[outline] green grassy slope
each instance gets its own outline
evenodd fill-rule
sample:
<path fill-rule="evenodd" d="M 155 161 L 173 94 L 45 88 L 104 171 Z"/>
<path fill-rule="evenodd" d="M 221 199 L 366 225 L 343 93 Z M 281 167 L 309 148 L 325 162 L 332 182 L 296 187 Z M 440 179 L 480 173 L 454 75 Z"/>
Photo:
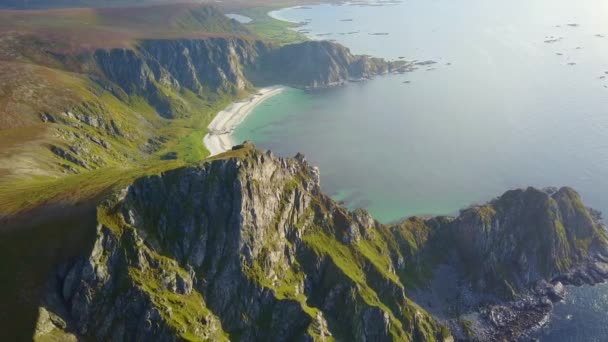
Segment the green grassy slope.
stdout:
<path fill-rule="evenodd" d="M 176 119 L 165 119 L 140 95 L 128 95 L 104 79 L 90 53 L 98 48 L 135 47 L 144 37 L 165 38 L 197 38 L 236 36 L 245 38 L 251 35 L 248 30 L 210 6 L 182 5 L 111 9 L 72 9 L 45 11 L 0 11 L 0 72 L 0 219 L 31 209 L 43 204 L 65 199 L 86 199 L 94 196 L 109 185 L 144 174 L 146 169 L 164 169 L 203 160 L 208 154 L 202 143 L 206 128 L 215 115 L 232 101 L 245 96 L 246 92 L 219 93 L 202 96 L 183 89 L 159 88 L 169 106 L 174 106 L 181 115 Z"/>
<path fill-rule="evenodd" d="M 111 7 L 115 6 L 138 5 L 148 4 L 165 3 L 169 1 L 155 0 L 100 0 L 96 1 L 90 0 L 0 0 L 0 8 L 31 9 L 70 7 Z"/>
<path fill-rule="evenodd" d="M 119 99 L 82 76 L 28 64 L 0 62 L 0 78 L 5 75 L 8 80 L 2 84 L 8 96 L 2 98 L 0 104 L 3 108 L 0 140 L 0 217 L 9 215 L 55 199 L 63 192 L 73 197 L 77 194 L 88 196 L 87 192 L 95 193 L 109 181 L 116 181 L 115 175 L 129 179 L 133 176 L 141 175 L 145 168 L 166 167 L 199 161 L 209 155 L 201 143 L 207 126 L 217 112 L 234 100 L 235 95 L 224 95 L 212 101 L 206 101 L 186 92 L 173 94 L 187 109 L 184 118 L 172 120 L 162 118 L 139 97 Z M 121 130 L 119 135 L 110 127 L 94 127 L 79 120 L 66 116 L 66 112 L 92 116 L 114 124 Z M 51 151 L 55 146 L 77 158 L 74 162 L 60 158 Z M 178 159 L 171 162 L 163 161 L 170 152 Z M 43 122 L 43 115 L 49 115 L 53 121 Z M 89 186 L 82 186 L 81 180 L 88 182 Z M 11 73 L 18 73 L 20 77 L 12 77 Z"/>

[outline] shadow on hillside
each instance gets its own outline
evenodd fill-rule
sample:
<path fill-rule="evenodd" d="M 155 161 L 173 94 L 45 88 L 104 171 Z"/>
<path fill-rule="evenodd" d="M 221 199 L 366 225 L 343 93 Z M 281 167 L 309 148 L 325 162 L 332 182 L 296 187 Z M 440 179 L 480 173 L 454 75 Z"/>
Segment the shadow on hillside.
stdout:
<path fill-rule="evenodd" d="M 70 257 L 81 255 L 91 250 L 95 238 L 96 216 L 95 206 L 88 204 L 73 205 L 40 209 L 0 222 L 0 328 L 0 341 L 27 341 L 33 338 L 38 317 L 38 309 L 47 280 L 52 271 L 63 261 Z"/>

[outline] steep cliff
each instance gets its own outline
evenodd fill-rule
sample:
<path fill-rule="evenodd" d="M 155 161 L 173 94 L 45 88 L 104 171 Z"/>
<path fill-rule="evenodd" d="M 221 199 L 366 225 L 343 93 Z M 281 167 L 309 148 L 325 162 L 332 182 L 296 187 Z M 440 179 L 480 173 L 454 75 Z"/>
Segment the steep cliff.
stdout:
<path fill-rule="evenodd" d="M 494 201 L 484 206 L 476 207 L 463 211 L 458 219 L 453 222 L 450 228 L 459 254 L 471 269 L 476 287 L 483 289 L 491 289 L 498 286 L 504 286 L 516 292 L 542 279 L 551 279 L 566 272 L 575 266 L 583 264 L 591 257 L 598 255 L 608 255 L 606 230 L 600 223 L 600 218 L 598 213 L 585 207 L 579 195 L 571 188 L 543 191 L 532 188 L 517 190 L 510 191 Z"/>
<path fill-rule="evenodd" d="M 191 339 L 218 340 L 228 338 L 246 341 L 325 340 L 347 340 L 364 341 L 405 340 L 428 341 L 449 339 L 449 331 L 434 320 L 423 310 L 406 297 L 404 284 L 396 275 L 377 232 L 381 226 L 364 212 L 349 213 L 320 192 L 318 171 L 298 156 L 294 159 L 281 159 L 246 146 L 199 166 L 184 168 L 139 180 L 98 208 L 97 238 L 90 254 L 66 263 L 51 279 L 38 326 L 40 335 L 63 332 L 96 339 L 143 340 L 151 336 L 161 340 Z"/>
<path fill-rule="evenodd" d="M 100 78 L 108 81 L 118 87 L 107 87 L 119 98 L 122 92 L 130 96 L 142 96 L 163 116 L 169 118 L 185 117 L 190 114 L 179 95 L 189 92 L 202 99 L 210 101 L 225 94 L 234 96 L 253 86 L 245 76 L 245 69 L 254 64 L 260 53 L 265 53 L 268 49 L 263 42 L 237 38 L 210 38 L 202 39 L 148 40 L 141 41 L 136 49 L 123 49 L 97 50 L 93 56 L 101 71 Z"/>
<path fill-rule="evenodd" d="M 261 72 L 267 81 L 308 88 L 319 88 L 340 85 L 349 81 L 367 79 L 371 77 L 399 70 L 406 64 L 402 62 L 388 62 L 382 59 L 352 54 L 349 49 L 341 45 L 327 41 L 311 41 L 302 43 L 287 45 L 271 51 L 262 57 L 260 63 Z"/>

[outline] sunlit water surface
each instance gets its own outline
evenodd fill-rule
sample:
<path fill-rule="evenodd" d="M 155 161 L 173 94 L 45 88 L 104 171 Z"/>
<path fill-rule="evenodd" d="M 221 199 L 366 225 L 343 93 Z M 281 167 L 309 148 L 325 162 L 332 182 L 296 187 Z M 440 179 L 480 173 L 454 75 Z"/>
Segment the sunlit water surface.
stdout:
<path fill-rule="evenodd" d="M 358 53 L 384 57 L 438 61 L 435 65 L 422 67 L 414 73 L 379 77 L 371 81 L 317 92 L 290 90 L 258 107 L 235 132 L 236 140 L 251 139 L 259 146 L 287 156 L 303 151 L 311 162 L 320 166 L 323 189 L 351 207 L 366 207 L 377 218 L 386 222 L 417 214 L 450 214 L 467 205 L 488 200 L 508 189 L 532 185 L 537 187 L 569 185 L 581 192 L 587 204 L 608 212 L 608 134 L 608 79 L 601 79 L 608 74 L 608 32 L 608 2 L 596 1 L 531 0 L 503 1 L 471 0 L 413 0 L 402 4 L 382 6 L 326 5 L 281 10 L 272 14 L 295 22 L 310 21 L 303 29 L 313 38 L 334 39 Z M 561 39 L 551 44 L 544 41 Z M 381 36 L 372 33 L 389 33 Z"/>

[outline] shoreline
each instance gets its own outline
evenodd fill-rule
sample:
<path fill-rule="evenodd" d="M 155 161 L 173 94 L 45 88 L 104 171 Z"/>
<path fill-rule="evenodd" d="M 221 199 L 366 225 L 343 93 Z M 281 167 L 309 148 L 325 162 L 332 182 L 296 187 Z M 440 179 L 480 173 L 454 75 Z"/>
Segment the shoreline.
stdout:
<path fill-rule="evenodd" d="M 255 94 L 242 101 L 233 103 L 223 110 L 219 112 L 208 126 L 208 132 L 203 139 L 203 143 L 206 148 L 210 152 L 209 156 L 213 156 L 229 150 L 235 145 L 232 138 L 232 134 L 236 127 L 260 104 L 272 97 L 280 93 L 288 87 L 278 85 L 259 89 Z"/>

